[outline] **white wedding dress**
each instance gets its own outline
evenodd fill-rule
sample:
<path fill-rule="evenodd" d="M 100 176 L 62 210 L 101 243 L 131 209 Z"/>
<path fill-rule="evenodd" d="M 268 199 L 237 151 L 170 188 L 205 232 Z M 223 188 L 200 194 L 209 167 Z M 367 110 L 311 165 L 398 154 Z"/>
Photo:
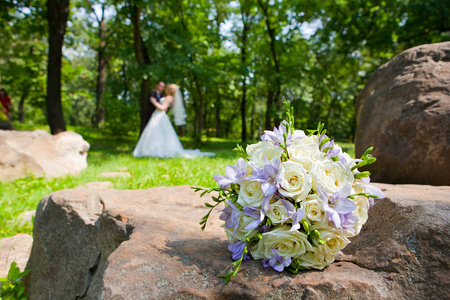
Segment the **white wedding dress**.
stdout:
<path fill-rule="evenodd" d="M 166 112 L 156 109 L 150 119 L 140 137 L 136 146 L 133 152 L 133 157 L 157 157 L 161 158 L 180 157 L 190 158 L 206 156 L 215 156 L 215 153 L 203 152 L 197 149 L 193 150 L 184 149 L 174 129 Z M 165 98 L 160 98 L 161 104 L 165 101 Z"/>

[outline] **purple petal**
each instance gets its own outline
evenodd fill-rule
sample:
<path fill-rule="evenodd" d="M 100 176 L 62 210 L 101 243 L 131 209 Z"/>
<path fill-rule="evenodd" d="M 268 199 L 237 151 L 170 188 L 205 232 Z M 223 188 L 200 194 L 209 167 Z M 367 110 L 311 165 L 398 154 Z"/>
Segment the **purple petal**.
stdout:
<path fill-rule="evenodd" d="M 341 220 L 339 215 L 336 211 L 332 210 L 331 213 L 329 210 L 329 218 L 334 224 L 336 228 L 341 228 Z"/>
<path fill-rule="evenodd" d="M 293 219 L 294 222 L 292 223 L 297 223 L 301 221 L 304 217 L 304 213 L 301 208 L 299 208 L 296 213 L 295 215 L 295 219 Z"/>
<path fill-rule="evenodd" d="M 245 228 L 247 230 L 255 230 L 259 225 L 262 221 L 258 219 L 255 220 L 248 224 Z"/>
<path fill-rule="evenodd" d="M 242 255 L 244 249 L 247 244 L 246 242 L 240 241 L 238 240 L 233 243 L 228 245 L 228 250 L 232 252 L 232 258 L 235 260 L 239 260 Z"/>
<path fill-rule="evenodd" d="M 284 269 L 284 264 L 274 264 L 273 269 L 279 272 L 282 272 Z"/>
<path fill-rule="evenodd" d="M 225 173 L 228 178 L 232 180 L 238 176 L 239 172 L 238 168 L 235 166 L 231 165 L 227 165 L 225 168 Z"/>
<path fill-rule="evenodd" d="M 270 197 L 265 196 L 262 201 L 262 209 L 264 213 L 265 211 L 265 213 L 269 210 L 270 204 Z"/>
<path fill-rule="evenodd" d="M 276 185 L 266 182 L 261 184 L 261 188 L 265 196 L 268 196 L 266 197 L 273 195 L 277 190 L 277 189 Z"/>
<path fill-rule="evenodd" d="M 291 215 L 295 213 L 295 209 L 294 205 L 290 202 L 285 200 L 281 200 L 282 203 L 286 209 L 288 213 L 288 215 Z"/>
<path fill-rule="evenodd" d="M 300 225 L 297 221 L 297 223 L 291 227 L 290 232 L 296 231 L 296 230 L 300 229 Z"/>
<path fill-rule="evenodd" d="M 351 192 L 352 188 L 353 187 L 349 184 L 347 184 L 347 185 L 341 188 L 339 192 L 340 197 L 344 198 L 345 196 L 345 198 L 349 196 Z"/>
<path fill-rule="evenodd" d="M 239 158 L 237 162 L 236 167 L 240 170 L 238 171 L 245 172 L 246 172 L 247 168 L 246 162 L 243 158 Z"/>
<path fill-rule="evenodd" d="M 220 175 L 216 175 L 212 178 L 216 181 L 217 181 L 221 188 L 229 188 L 232 181 L 225 177 L 226 176 Z"/>
<path fill-rule="evenodd" d="M 254 207 L 252 207 L 248 206 L 250 207 L 245 207 L 243 208 L 244 212 L 244 214 L 248 216 L 253 218 L 258 219 L 260 218 L 261 211 L 258 209 Z"/>
<path fill-rule="evenodd" d="M 380 198 L 377 199 L 381 199 L 385 198 L 385 196 L 383 192 L 378 188 L 374 186 L 370 185 L 366 185 L 365 187 L 366 191 L 367 194 L 372 195 L 376 195 Z"/>
<path fill-rule="evenodd" d="M 274 130 L 275 131 L 267 131 L 269 130 L 264 131 L 266 137 L 268 137 L 273 141 L 278 141 L 278 135 L 275 133 L 276 129 L 275 127 Z"/>
<path fill-rule="evenodd" d="M 340 214 L 348 214 L 350 213 L 357 208 L 356 204 L 354 204 L 351 200 L 343 198 L 340 198 L 337 202 L 334 208 L 334 210 Z"/>
<path fill-rule="evenodd" d="M 321 200 L 323 200 L 324 204 L 326 202 L 328 202 L 329 198 L 329 193 L 320 186 L 317 186 L 317 191 Z"/>
<path fill-rule="evenodd" d="M 291 257 L 285 257 L 284 260 L 284 266 L 286 267 L 290 265 L 291 263 Z"/>

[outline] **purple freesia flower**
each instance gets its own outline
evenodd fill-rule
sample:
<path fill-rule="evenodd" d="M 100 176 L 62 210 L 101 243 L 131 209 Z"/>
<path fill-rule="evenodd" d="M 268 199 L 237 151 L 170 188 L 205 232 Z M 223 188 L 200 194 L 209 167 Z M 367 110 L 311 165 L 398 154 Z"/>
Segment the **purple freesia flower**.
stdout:
<path fill-rule="evenodd" d="M 247 246 L 247 243 L 239 240 L 238 240 L 233 243 L 228 245 L 228 250 L 232 252 L 232 258 L 233 260 L 237 260 L 241 258 L 245 247 Z M 249 255 L 246 253 L 243 258 L 245 262 L 246 261 L 249 261 L 250 259 Z"/>
<path fill-rule="evenodd" d="M 337 160 L 342 163 L 342 165 L 348 168 L 350 167 L 352 163 L 356 163 L 356 164 L 363 160 L 359 159 L 355 159 L 348 161 L 347 160 L 342 154 L 341 156 L 341 149 L 339 148 L 335 148 L 336 144 L 335 146 L 334 140 L 331 140 L 322 145 L 320 151 L 324 151 L 326 149 L 332 147 L 326 152 L 326 156 L 331 157 L 337 157 Z M 327 137 L 326 135 L 321 135 L 319 139 L 319 145 L 323 139 Z"/>
<path fill-rule="evenodd" d="M 350 168 L 350 167 L 352 164 L 353 163 L 357 164 L 363 160 L 359 159 L 353 159 L 349 161 L 347 161 L 347 160 L 344 156 L 340 155 L 338 155 L 338 161 L 342 163 L 346 168 Z"/>
<path fill-rule="evenodd" d="M 270 162 L 268 158 L 264 155 L 263 162 L 264 160 L 264 165 L 260 167 L 252 164 L 253 171 L 251 179 L 257 181 L 261 183 L 261 188 L 265 196 L 270 196 L 274 194 L 277 189 L 276 182 L 278 181 L 279 173 L 281 166 L 281 162 L 278 158 Z"/>
<path fill-rule="evenodd" d="M 275 270 L 279 272 L 283 271 L 285 267 L 288 267 L 291 263 L 291 257 L 285 257 L 281 256 L 279 251 L 277 249 L 273 248 L 271 250 L 272 257 L 270 258 L 262 260 L 263 266 L 266 268 L 270 266 L 271 267 Z"/>
<path fill-rule="evenodd" d="M 281 167 L 281 163 L 280 159 L 276 159 L 271 162 L 265 155 L 264 158 L 264 166 L 250 165 L 253 169 L 252 177 L 249 179 L 257 181 L 261 183 L 261 188 L 264 194 L 262 205 L 263 211 L 266 212 L 269 210 L 270 202 L 270 198 L 277 190 L 277 184 Z"/>
<path fill-rule="evenodd" d="M 225 170 L 226 176 L 220 175 L 216 175 L 212 178 L 218 182 L 221 188 L 229 188 L 232 183 L 242 184 L 241 183 L 242 181 L 246 175 L 247 171 L 247 165 L 244 159 L 240 158 L 239 158 L 235 166 L 231 165 L 226 165 Z"/>
<path fill-rule="evenodd" d="M 255 229 L 261 224 L 261 223 L 264 219 L 265 215 L 263 211 L 263 210 L 253 207 L 248 206 L 243 208 L 244 214 L 255 219 L 254 221 L 253 221 L 244 228 L 248 230 Z"/>
<path fill-rule="evenodd" d="M 334 148 L 335 144 L 334 145 L 334 140 L 331 140 L 325 143 L 321 146 L 320 151 L 324 151 L 327 148 L 332 147 L 330 148 Z M 327 139 L 327 135 L 324 134 L 320 136 L 319 141 L 319 145 L 326 137 Z"/>
<path fill-rule="evenodd" d="M 236 234 L 237 230 L 239 227 L 240 218 L 242 214 L 242 212 L 233 204 L 231 200 L 227 199 L 227 204 L 230 205 L 224 208 L 225 209 L 218 211 L 222 213 L 219 218 L 224 221 L 225 221 L 225 227 L 229 229 L 233 228 L 234 226 L 233 238 Z"/>
<path fill-rule="evenodd" d="M 358 218 L 352 213 L 357 207 L 351 200 L 347 198 L 350 195 L 352 186 L 349 184 L 342 188 L 339 192 L 335 192 L 330 198 L 328 192 L 324 190 L 319 186 L 317 187 L 317 191 L 321 200 L 323 204 L 323 209 L 327 212 L 329 217 L 329 221 L 333 222 L 335 228 L 351 229 L 354 223 L 358 221 Z"/>
<path fill-rule="evenodd" d="M 326 149 L 329 148 L 326 153 L 326 156 L 333 157 L 338 157 L 340 161 L 340 159 L 345 159 L 344 157 L 340 156 L 340 149 L 336 148 L 335 149 L 335 145 L 334 140 L 330 140 L 322 145 L 320 149 L 322 152 Z M 320 136 L 319 141 L 319 145 L 327 136 L 324 134 Z"/>
<path fill-rule="evenodd" d="M 291 202 L 285 200 L 281 200 L 282 204 L 283 204 L 287 211 L 287 217 L 283 218 L 281 221 L 283 224 L 287 219 L 292 219 L 292 226 L 290 230 L 290 232 L 297 230 L 301 227 L 300 226 L 299 222 L 304 218 L 304 214 L 302 210 L 300 209 L 296 210 L 294 206 Z"/>
<path fill-rule="evenodd" d="M 282 121 L 278 129 L 275 126 L 273 131 L 266 130 L 264 131 L 265 133 L 261 136 L 261 140 L 264 141 L 272 141 L 275 145 L 279 146 L 279 145 L 284 143 L 284 134 L 286 134 L 286 128 L 285 124 L 288 123 L 284 120 L 285 121 Z M 306 137 L 306 136 L 303 132 L 299 131 L 298 131 L 293 134 L 287 134 L 286 141 L 286 147 L 292 144 L 294 140 L 299 139 Z"/>
<path fill-rule="evenodd" d="M 385 196 L 383 192 L 378 188 L 374 186 L 370 185 L 370 177 L 366 177 L 361 179 L 359 179 L 363 182 L 357 185 L 362 188 L 364 189 L 366 194 L 371 195 L 375 195 L 379 197 L 376 199 L 381 199 L 385 198 Z M 374 198 L 369 197 L 369 201 L 370 205 L 369 207 L 374 205 Z"/>

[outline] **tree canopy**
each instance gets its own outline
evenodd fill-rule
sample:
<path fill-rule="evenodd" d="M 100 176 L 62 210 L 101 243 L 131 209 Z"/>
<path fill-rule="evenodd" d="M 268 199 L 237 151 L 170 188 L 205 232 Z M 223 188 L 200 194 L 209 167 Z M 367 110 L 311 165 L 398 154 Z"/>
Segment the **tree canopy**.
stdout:
<path fill-rule="evenodd" d="M 287 99 L 293 104 L 298 128 L 312 128 L 320 121 L 325 122 L 334 138 L 352 140 L 355 130 L 354 101 L 373 71 L 402 51 L 417 45 L 450 40 L 450 15 L 447 1 L 439 0 L 420 1 L 416 0 L 322 0 L 241 0 L 237 1 L 211 0 L 171 0 L 163 1 L 141 0 L 71 0 L 63 46 L 61 70 L 61 92 L 51 87 L 55 64 L 51 62 L 50 9 L 63 0 L 5 0 L 0 3 L 0 85 L 7 90 L 14 103 L 13 119 L 38 124 L 55 121 L 52 101 L 57 93 L 61 94 L 61 113 L 66 124 L 102 127 L 121 134 L 139 130 L 146 122 L 145 115 L 149 105 L 148 94 L 158 80 L 178 84 L 183 92 L 188 116 L 187 133 L 199 139 L 202 135 L 255 140 L 257 134 L 278 124 L 283 118 L 282 100 Z"/>

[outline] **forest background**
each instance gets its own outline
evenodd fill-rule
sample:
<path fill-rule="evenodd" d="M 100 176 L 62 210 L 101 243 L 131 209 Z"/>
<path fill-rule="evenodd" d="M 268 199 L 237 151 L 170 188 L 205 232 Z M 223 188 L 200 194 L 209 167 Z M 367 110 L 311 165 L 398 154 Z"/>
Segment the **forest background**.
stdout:
<path fill-rule="evenodd" d="M 135 135 L 146 123 L 145 114 L 149 107 L 148 94 L 158 80 L 179 84 L 184 95 L 188 118 L 186 127 L 187 135 L 197 140 L 203 135 L 246 141 L 255 139 L 265 129 L 270 129 L 281 121 L 283 116 L 282 100 L 290 100 L 295 109 L 296 129 L 315 128 L 318 121 L 325 122 L 331 136 L 341 141 L 353 141 L 356 124 L 354 109 L 355 100 L 370 76 L 377 68 L 404 50 L 417 45 L 450 40 L 450 17 L 448 0 L 321 0 L 243 0 L 239 1 L 207 0 L 170 0 L 166 1 L 130 0 L 1 0 L 0 9 L 0 86 L 6 89 L 14 104 L 13 121 L 32 126 L 49 123 L 52 134 L 66 129 L 65 125 L 98 127 L 120 136 Z M 62 39 L 61 68 L 50 62 L 55 56 L 55 37 Z M 58 79 L 62 92 L 58 93 Z"/>

